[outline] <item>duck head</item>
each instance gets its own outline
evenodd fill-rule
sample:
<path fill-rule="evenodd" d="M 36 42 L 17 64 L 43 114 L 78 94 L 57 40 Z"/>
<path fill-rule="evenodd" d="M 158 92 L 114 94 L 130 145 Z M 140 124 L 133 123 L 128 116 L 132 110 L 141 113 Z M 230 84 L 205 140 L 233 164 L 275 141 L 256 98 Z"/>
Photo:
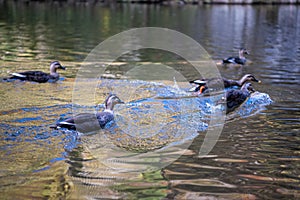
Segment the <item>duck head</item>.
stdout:
<path fill-rule="evenodd" d="M 249 55 L 250 54 L 248 50 L 244 48 L 241 48 L 239 51 L 240 54 L 245 55 Z"/>
<path fill-rule="evenodd" d="M 255 78 L 255 76 L 251 74 L 247 74 L 245 75 L 241 78 L 239 82 L 240 82 L 240 85 L 243 85 L 245 82 L 250 81 L 261 83 L 261 81 Z"/>
<path fill-rule="evenodd" d="M 249 51 L 244 48 L 241 48 L 239 51 L 239 58 L 244 59 L 245 59 L 245 55 L 249 55 L 250 54 Z"/>
<path fill-rule="evenodd" d="M 110 94 L 106 99 L 104 103 L 105 104 L 105 108 L 106 110 L 110 110 L 112 111 L 114 107 L 114 105 L 119 104 L 124 104 L 124 103 L 119 97 L 114 94 Z"/>
<path fill-rule="evenodd" d="M 50 73 L 52 74 L 56 73 L 56 70 L 59 69 L 65 70 L 66 68 L 63 66 L 57 61 L 54 61 L 50 63 Z"/>
<path fill-rule="evenodd" d="M 255 89 L 253 88 L 251 83 L 245 83 L 241 88 L 241 90 L 246 91 L 248 91 L 252 93 L 253 92 L 255 92 Z"/>

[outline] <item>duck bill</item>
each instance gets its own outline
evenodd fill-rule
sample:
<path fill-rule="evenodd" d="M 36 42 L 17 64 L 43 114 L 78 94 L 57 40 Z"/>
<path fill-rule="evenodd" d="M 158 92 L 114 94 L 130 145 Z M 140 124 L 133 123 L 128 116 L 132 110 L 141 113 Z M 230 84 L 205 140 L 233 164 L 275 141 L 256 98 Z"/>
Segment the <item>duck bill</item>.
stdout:
<path fill-rule="evenodd" d="M 60 66 L 59 69 L 66 70 L 66 67 L 62 66 Z"/>
<path fill-rule="evenodd" d="M 118 104 L 125 104 L 125 102 L 120 99 L 119 99 L 115 102 Z"/>
<path fill-rule="evenodd" d="M 254 77 L 252 77 L 253 79 L 252 80 L 258 83 L 261 83 L 261 80 L 259 80 Z"/>
<path fill-rule="evenodd" d="M 243 53 L 243 54 L 248 55 L 251 53 L 246 49 L 242 49 Z"/>
<path fill-rule="evenodd" d="M 255 89 L 252 87 L 250 87 L 247 89 L 253 93 L 255 92 Z"/>
<path fill-rule="evenodd" d="M 199 90 L 199 94 L 202 94 L 205 90 L 205 86 L 201 86 Z"/>

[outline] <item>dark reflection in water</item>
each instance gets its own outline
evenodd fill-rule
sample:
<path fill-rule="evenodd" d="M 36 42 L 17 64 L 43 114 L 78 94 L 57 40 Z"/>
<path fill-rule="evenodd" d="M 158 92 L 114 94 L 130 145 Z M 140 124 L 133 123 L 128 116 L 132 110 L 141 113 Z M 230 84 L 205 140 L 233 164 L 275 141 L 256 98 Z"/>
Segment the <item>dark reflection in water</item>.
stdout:
<path fill-rule="evenodd" d="M 91 197 L 98 198 L 116 198 L 139 199 L 143 198 L 164 199 L 199 199 L 203 198 L 220 199 L 299 199 L 299 168 L 300 153 L 299 144 L 299 122 L 300 38 L 300 11 L 299 6 L 228 6 L 224 5 L 208 6 L 176 6 L 172 7 L 153 5 L 119 4 L 107 6 L 98 5 L 33 2 L 26 3 L 7 1 L 0 1 L 0 76 L 5 77 L 12 71 L 36 69 L 47 71 L 50 60 L 59 60 L 69 69 L 61 75 L 67 79 L 55 84 L 9 83 L 0 83 L 1 138 L 0 143 L 1 168 L 0 173 L 0 191 L 5 199 L 66 198 L 74 199 Z M 186 34 L 196 40 L 209 52 L 213 59 L 218 60 L 228 56 L 236 55 L 239 48 L 244 47 L 250 50 L 249 61 L 245 67 L 218 67 L 221 73 L 225 78 L 237 79 L 247 73 L 253 73 L 263 84 L 253 86 L 260 92 L 269 94 L 274 103 L 253 115 L 226 122 L 221 136 L 212 152 L 205 157 L 199 157 L 198 152 L 204 138 L 203 132 L 199 132 L 189 149 L 176 161 L 161 171 L 138 173 L 125 173 L 118 169 L 113 170 L 101 165 L 86 149 L 84 145 L 78 144 L 75 136 L 68 132 L 55 131 L 51 133 L 47 127 L 58 119 L 71 115 L 72 87 L 80 63 L 93 48 L 108 37 L 130 28 L 152 26 L 171 28 Z M 129 69 L 137 63 L 145 61 L 160 62 L 180 61 L 178 57 L 160 52 L 138 51 L 126 54 L 118 60 L 126 65 L 110 67 L 107 73 L 112 77 Z M 179 67 L 189 77 L 193 77 L 190 68 Z"/>

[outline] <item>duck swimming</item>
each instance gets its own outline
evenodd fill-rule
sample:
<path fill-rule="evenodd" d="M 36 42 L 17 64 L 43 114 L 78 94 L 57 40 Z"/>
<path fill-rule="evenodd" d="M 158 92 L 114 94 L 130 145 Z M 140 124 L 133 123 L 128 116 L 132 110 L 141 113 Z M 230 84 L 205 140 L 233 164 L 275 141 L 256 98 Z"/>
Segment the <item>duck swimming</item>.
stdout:
<path fill-rule="evenodd" d="M 226 113 L 232 112 L 235 109 L 241 105 L 244 101 L 250 97 L 251 92 L 255 92 L 255 90 L 253 88 L 251 83 L 246 83 L 240 88 L 242 89 L 232 89 L 227 91 L 226 94 Z"/>
<path fill-rule="evenodd" d="M 73 117 L 67 119 L 63 121 L 59 122 L 55 125 L 49 127 L 52 128 L 57 129 L 62 128 L 66 128 L 70 130 L 76 130 L 80 132 L 89 132 L 97 130 L 99 130 L 99 127 L 103 129 L 107 123 L 108 123 L 114 119 L 114 116 L 113 109 L 116 104 L 121 104 L 125 102 L 121 101 L 119 97 L 118 97 L 114 94 L 110 94 L 106 99 L 104 103 L 105 103 L 105 107 L 104 111 L 96 113 L 97 114 L 87 113 L 81 113 Z"/>
<path fill-rule="evenodd" d="M 250 81 L 261 83 L 261 81 L 255 78 L 255 76 L 251 74 L 246 74 L 239 80 L 234 80 L 222 78 L 223 79 L 213 79 L 205 80 L 206 79 L 199 80 L 195 80 L 188 82 L 196 85 L 188 91 L 191 92 L 197 92 L 200 94 L 201 94 L 208 89 L 207 84 L 211 87 L 212 87 L 215 85 L 221 84 L 220 81 L 223 81 L 224 87 L 225 88 L 233 87 L 236 86 L 241 87 L 245 82 Z"/>
<path fill-rule="evenodd" d="M 244 55 L 249 55 L 249 53 L 245 48 L 241 48 L 239 51 L 239 57 L 231 57 L 224 59 L 223 60 L 223 64 L 237 64 L 244 65 L 246 63 L 246 59 Z"/>
<path fill-rule="evenodd" d="M 198 92 L 198 94 L 201 94 L 208 89 L 207 84 L 206 86 L 207 82 L 208 81 L 204 81 L 206 80 L 204 79 L 200 80 L 196 80 L 190 81 L 188 82 L 196 85 L 190 89 L 189 88 L 189 92 Z"/>
<path fill-rule="evenodd" d="M 59 69 L 65 70 L 66 68 L 61 65 L 58 61 L 54 61 L 50 63 L 50 74 L 40 71 L 28 71 L 17 73 L 11 73 L 12 77 L 11 77 L 5 80 L 16 80 L 29 81 L 41 83 L 50 82 L 55 82 L 59 80 L 59 74 L 56 72 L 58 68 Z"/>

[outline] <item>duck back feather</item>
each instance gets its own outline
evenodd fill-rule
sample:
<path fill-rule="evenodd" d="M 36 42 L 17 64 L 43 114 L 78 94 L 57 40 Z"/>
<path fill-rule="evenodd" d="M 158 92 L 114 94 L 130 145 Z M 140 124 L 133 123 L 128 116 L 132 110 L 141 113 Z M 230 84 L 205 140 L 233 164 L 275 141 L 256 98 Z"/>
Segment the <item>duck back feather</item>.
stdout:
<path fill-rule="evenodd" d="M 18 79 L 24 81 L 29 81 L 43 83 L 48 82 L 50 80 L 58 80 L 59 77 L 56 77 L 41 71 L 24 71 L 26 72 L 16 73 L 12 73 L 13 76 L 9 78 L 12 79 Z"/>
<path fill-rule="evenodd" d="M 245 83 L 242 87 L 241 89 L 232 89 L 227 91 L 226 94 L 226 105 L 227 109 L 226 111 L 227 113 L 231 112 L 238 107 L 249 97 L 250 97 L 251 92 L 249 91 L 254 92 L 254 90 L 252 87 L 251 83 Z"/>
<path fill-rule="evenodd" d="M 238 107 L 250 96 L 250 92 L 246 91 L 236 90 L 233 89 L 226 92 L 227 106 L 227 113 L 231 112 Z"/>
<path fill-rule="evenodd" d="M 51 127 L 56 129 L 61 128 L 66 128 L 70 130 L 76 130 L 80 132 L 89 132 L 94 131 L 105 128 L 105 125 L 110 122 L 114 119 L 114 115 L 112 113 L 108 112 L 101 112 L 96 114 L 88 113 L 81 113 L 73 117 L 57 123 L 56 125 Z"/>
<path fill-rule="evenodd" d="M 228 58 L 223 60 L 223 64 L 237 64 L 244 65 L 246 63 L 246 59 L 241 58 L 237 57 L 230 57 Z"/>

